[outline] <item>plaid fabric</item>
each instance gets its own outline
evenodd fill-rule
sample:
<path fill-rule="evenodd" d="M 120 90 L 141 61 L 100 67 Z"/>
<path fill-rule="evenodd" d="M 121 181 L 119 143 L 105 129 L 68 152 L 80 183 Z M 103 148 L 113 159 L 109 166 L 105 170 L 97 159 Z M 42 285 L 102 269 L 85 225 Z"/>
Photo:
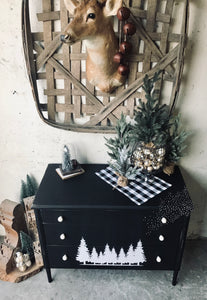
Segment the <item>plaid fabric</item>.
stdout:
<path fill-rule="evenodd" d="M 108 167 L 105 169 L 103 169 L 98 172 L 94 173 L 109 184 L 114 187 L 129 198 L 138 205 L 140 205 L 146 202 L 153 197 L 158 194 L 170 187 L 171 185 L 163 180 L 155 176 L 154 175 L 154 180 L 151 182 L 146 182 L 143 178 L 143 174 L 139 173 L 137 175 L 135 180 L 131 181 L 127 187 L 123 187 L 117 186 L 116 188 L 117 180 L 117 176 L 111 168 L 112 167 Z"/>

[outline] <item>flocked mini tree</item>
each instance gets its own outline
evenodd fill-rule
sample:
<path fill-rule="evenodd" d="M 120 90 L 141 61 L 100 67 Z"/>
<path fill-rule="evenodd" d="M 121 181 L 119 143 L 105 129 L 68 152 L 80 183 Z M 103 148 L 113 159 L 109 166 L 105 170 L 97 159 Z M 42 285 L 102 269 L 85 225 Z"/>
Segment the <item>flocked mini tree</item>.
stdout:
<path fill-rule="evenodd" d="M 116 128 L 116 132 L 117 136 L 113 138 L 106 139 L 106 145 L 110 151 L 107 152 L 111 159 L 112 160 L 108 163 L 118 176 L 117 185 L 121 186 L 125 186 L 128 184 L 128 180 L 134 180 L 137 173 L 137 168 L 131 165 L 132 145 L 131 132 L 132 128 L 131 124 L 127 122 L 125 117 L 122 113 L 120 120 L 117 123 Z"/>
<path fill-rule="evenodd" d="M 20 231 L 21 250 L 22 253 L 24 254 L 28 254 L 31 260 L 34 261 L 34 255 L 33 242 L 30 236 L 24 232 L 22 231 Z"/>
<path fill-rule="evenodd" d="M 37 183 L 34 177 L 30 175 L 27 174 L 26 179 L 26 181 L 21 180 L 21 186 L 20 197 L 20 201 L 24 208 L 24 204 L 23 199 L 28 197 L 33 196 L 36 194 L 38 187 Z"/>
<path fill-rule="evenodd" d="M 71 172 L 72 168 L 73 170 L 72 160 L 71 162 L 71 157 L 69 149 L 65 144 L 63 150 L 62 165 L 62 169 L 63 173 L 66 173 Z"/>

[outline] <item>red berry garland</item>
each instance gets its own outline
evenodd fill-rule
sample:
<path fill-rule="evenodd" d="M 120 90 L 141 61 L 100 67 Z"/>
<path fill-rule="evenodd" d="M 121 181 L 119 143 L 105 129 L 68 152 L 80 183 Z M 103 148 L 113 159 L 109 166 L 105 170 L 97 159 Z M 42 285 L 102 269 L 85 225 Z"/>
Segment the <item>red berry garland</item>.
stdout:
<path fill-rule="evenodd" d="M 129 71 L 129 66 L 125 64 L 124 66 L 124 64 L 120 64 L 118 68 L 118 70 L 119 74 L 124 76 L 128 75 L 130 70 Z"/>
<path fill-rule="evenodd" d="M 120 52 L 123 54 L 127 54 L 131 52 L 132 48 L 132 44 L 128 42 L 124 41 L 126 42 L 122 42 L 120 45 Z"/>
<path fill-rule="evenodd" d="M 123 27 L 123 31 L 125 35 L 131 35 L 135 34 L 136 30 L 136 27 L 133 23 L 129 22 L 130 23 L 126 23 Z"/>
<path fill-rule="evenodd" d="M 119 64 L 123 63 L 124 59 L 124 54 L 120 52 L 119 52 L 115 54 L 113 60 L 115 62 Z"/>
<path fill-rule="evenodd" d="M 129 17 L 131 12 L 130 11 L 127 7 L 123 7 L 119 8 L 119 9 L 117 13 L 117 17 L 120 21 L 127 20 Z"/>
<path fill-rule="evenodd" d="M 124 55 L 130 53 L 132 49 L 132 45 L 131 43 L 127 41 L 127 37 L 132 35 L 135 34 L 136 30 L 136 26 L 132 23 L 131 22 L 127 22 L 123 27 L 123 32 L 125 36 L 125 41 L 121 42 L 119 46 L 119 52 L 115 54 L 113 60 L 114 62 L 119 64 L 118 71 L 120 75 L 127 76 L 129 72 L 129 66 L 124 61 Z M 117 18 L 122 22 L 122 21 L 126 21 L 130 16 L 130 10 L 126 7 L 122 7 L 118 10 L 117 14 Z"/>

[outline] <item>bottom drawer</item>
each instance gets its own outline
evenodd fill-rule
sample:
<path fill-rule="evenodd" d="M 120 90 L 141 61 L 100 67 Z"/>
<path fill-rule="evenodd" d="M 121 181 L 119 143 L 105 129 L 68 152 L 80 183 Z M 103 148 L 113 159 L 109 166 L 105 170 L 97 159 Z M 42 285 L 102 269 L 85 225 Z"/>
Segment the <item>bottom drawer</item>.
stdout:
<path fill-rule="evenodd" d="M 89 249 L 83 245 L 84 247 L 78 249 L 73 247 L 61 246 L 48 246 L 48 252 L 49 264 L 51 268 L 117 268 L 152 269 L 163 270 L 161 269 L 172 270 L 175 268 L 176 254 L 175 248 L 171 247 L 160 246 L 154 247 L 149 246 L 143 247 L 141 246 L 133 248 L 131 245 L 128 249 L 124 249 L 120 247 L 116 248 L 109 248 L 108 244 L 103 247 L 99 246 Z"/>

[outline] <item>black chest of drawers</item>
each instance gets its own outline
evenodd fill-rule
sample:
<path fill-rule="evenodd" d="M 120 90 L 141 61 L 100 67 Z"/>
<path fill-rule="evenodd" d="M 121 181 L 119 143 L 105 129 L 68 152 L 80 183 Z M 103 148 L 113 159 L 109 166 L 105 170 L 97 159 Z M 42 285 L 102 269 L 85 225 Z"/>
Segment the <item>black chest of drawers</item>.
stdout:
<path fill-rule="evenodd" d="M 47 168 L 34 202 L 33 207 L 35 211 L 40 239 L 44 263 L 48 277 L 48 282 L 52 281 L 50 268 L 117 268 L 122 269 L 173 270 L 173 285 L 176 285 L 177 275 L 180 268 L 189 220 L 189 216 L 179 216 L 172 224 L 165 215 L 159 214 L 161 199 L 171 193 L 171 195 L 183 189 L 185 185 L 179 169 L 170 177 L 163 174 L 159 175 L 171 183 L 171 187 L 139 207 L 125 196 L 100 179 L 95 172 L 106 166 L 102 165 L 82 165 L 86 173 L 62 182 L 55 170 L 58 165 L 50 164 Z M 153 222 L 158 223 L 153 227 Z"/>

